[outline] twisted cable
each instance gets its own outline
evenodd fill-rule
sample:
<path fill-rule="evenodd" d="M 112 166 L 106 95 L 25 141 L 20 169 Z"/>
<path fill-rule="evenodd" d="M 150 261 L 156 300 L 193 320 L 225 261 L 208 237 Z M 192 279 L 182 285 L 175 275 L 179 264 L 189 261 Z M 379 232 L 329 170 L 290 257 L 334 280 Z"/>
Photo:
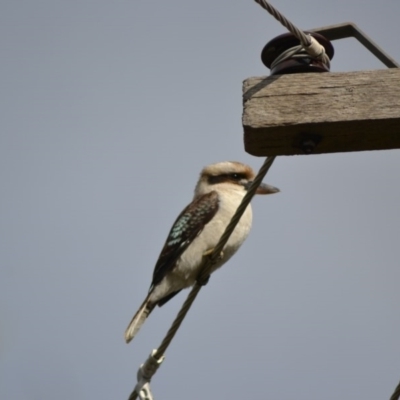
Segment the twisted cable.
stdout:
<path fill-rule="evenodd" d="M 399 400 L 400 396 L 400 381 L 396 388 L 390 399 L 391 400 Z"/>
<path fill-rule="evenodd" d="M 330 60 L 325 52 L 325 48 L 321 45 L 310 35 L 305 33 L 300 29 L 298 28 L 292 23 L 282 14 L 266 0 L 255 0 L 258 4 L 266 10 L 300 41 L 301 45 L 311 56 L 322 60 L 325 64 L 329 65 Z"/>
<path fill-rule="evenodd" d="M 265 0 L 255 0 L 259 5 L 265 9 L 277 20 L 285 27 L 295 36 L 299 39 L 303 47 L 307 47 L 311 45 L 310 37 L 292 23 L 282 14 L 278 10 Z"/>
<path fill-rule="evenodd" d="M 258 188 L 273 162 L 276 156 L 271 156 L 266 159 L 244 197 L 242 201 L 225 230 L 218 243 L 213 250 L 209 257 L 204 258 L 197 281 L 193 287 L 178 314 L 167 333 L 159 347 L 152 355 L 157 360 L 161 360 L 190 308 L 210 273 L 212 267 L 215 261 L 219 256 L 236 226 L 256 192 L 257 188 Z M 137 400 L 137 394 L 136 387 L 131 394 L 128 400 Z"/>

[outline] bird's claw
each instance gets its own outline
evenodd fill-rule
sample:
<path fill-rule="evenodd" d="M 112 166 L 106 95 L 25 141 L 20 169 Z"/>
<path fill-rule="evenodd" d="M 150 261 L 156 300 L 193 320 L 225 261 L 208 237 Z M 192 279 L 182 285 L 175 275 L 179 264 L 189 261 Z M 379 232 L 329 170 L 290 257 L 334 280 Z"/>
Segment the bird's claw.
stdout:
<path fill-rule="evenodd" d="M 222 250 L 219 255 L 213 259 L 210 258 L 214 250 L 214 248 L 212 248 L 203 253 L 203 257 L 207 257 L 214 263 L 222 259 L 223 259 L 224 254 Z M 198 281 L 197 281 L 200 286 L 203 286 L 207 284 L 209 280 L 210 276 L 209 274 L 208 276 L 202 279 L 198 279 Z"/>
<path fill-rule="evenodd" d="M 203 257 L 210 257 L 212 254 L 214 250 L 214 248 L 207 250 L 204 254 L 203 252 Z M 220 256 L 218 256 L 212 261 L 215 261 L 223 259 L 224 254 L 222 250 L 219 255 Z"/>

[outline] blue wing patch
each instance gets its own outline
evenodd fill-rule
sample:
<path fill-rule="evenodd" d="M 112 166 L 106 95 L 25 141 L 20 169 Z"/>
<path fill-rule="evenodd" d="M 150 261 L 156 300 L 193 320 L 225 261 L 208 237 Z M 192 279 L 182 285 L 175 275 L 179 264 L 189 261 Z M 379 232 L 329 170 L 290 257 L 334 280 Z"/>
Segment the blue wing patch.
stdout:
<path fill-rule="evenodd" d="M 213 191 L 197 198 L 183 210 L 174 223 L 169 233 L 154 270 L 152 284 L 150 289 L 159 283 L 169 271 L 173 269 L 178 259 L 196 237 L 200 234 L 204 227 L 213 217 L 217 211 L 219 206 L 219 200 L 217 192 Z"/>

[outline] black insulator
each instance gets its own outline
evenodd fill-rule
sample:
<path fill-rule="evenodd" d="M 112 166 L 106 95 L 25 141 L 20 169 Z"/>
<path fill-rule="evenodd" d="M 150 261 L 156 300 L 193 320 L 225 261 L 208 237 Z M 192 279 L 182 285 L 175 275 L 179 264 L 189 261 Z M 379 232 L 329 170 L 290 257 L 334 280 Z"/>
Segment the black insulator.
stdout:
<path fill-rule="evenodd" d="M 292 33 L 286 33 L 276 37 L 267 43 L 263 49 L 261 54 L 261 58 L 264 65 L 271 69 L 270 75 L 315 72 L 330 72 L 330 66 L 321 60 L 308 55 L 304 49 L 297 52 L 288 58 L 282 56 L 282 61 L 275 61 L 285 52 L 300 45 L 300 41 Z M 334 54 L 334 49 L 330 41 L 320 34 L 312 32 L 304 32 L 307 34 L 311 35 L 325 48 L 325 52 L 330 59 L 332 59 Z"/>

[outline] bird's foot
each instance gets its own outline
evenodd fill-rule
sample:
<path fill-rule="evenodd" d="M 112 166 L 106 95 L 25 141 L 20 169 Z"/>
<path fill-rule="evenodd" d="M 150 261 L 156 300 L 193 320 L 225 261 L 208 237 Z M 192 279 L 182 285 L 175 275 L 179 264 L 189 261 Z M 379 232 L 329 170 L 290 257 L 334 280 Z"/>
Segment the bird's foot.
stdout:
<path fill-rule="evenodd" d="M 222 259 L 224 255 L 223 251 L 221 251 L 219 255 L 213 259 L 211 259 L 211 257 L 212 254 L 214 250 L 214 248 L 212 248 L 203 253 L 203 257 L 207 257 L 208 258 L 214 263 Z M 207 284 L 209 280 L 210 276 L 211 275 L 209 275 L 204 278 L 200 279 L 197 280 L 197 283 L 201 286 L 203 286 Z"/>
<path fill-rule="evenodd" d="M 203 257 L 210 257 L 212 254 L 214 250 L 214 248 L 207 250 L 204 254 L 203 252 Z M 222 259 L 223 259 L 224 254 L 222 250 L 217 258 L 216 256 L 216 258 L 212 261 L 218 261 Z"/>

